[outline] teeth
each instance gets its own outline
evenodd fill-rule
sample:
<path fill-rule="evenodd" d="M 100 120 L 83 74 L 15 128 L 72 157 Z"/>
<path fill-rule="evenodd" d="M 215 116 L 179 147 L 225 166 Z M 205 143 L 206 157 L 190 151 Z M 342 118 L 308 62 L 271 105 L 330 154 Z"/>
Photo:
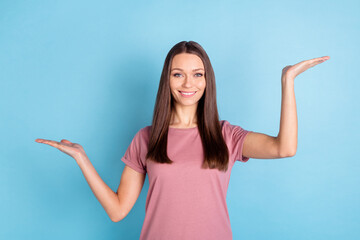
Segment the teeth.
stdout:
<path fill-rule="evenodd" d="M 182 94 L 187 95 L 191 95 L 195 93 L 196 92 L 189 93 L 181 92 Z"/>

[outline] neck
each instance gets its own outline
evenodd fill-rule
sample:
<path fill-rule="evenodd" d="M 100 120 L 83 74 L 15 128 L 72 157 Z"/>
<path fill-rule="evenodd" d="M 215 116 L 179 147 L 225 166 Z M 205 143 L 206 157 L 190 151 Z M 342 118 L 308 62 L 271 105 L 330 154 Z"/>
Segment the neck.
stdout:
<path fill-rule="evenodd" d="M 197 126 L 197 117 L 196 113 L 197 109 L 197 105 L 187 106 L 183 106 L 175 105 L 171 115 L 170 126 L 182 128 L 186 128 L 193 127 Z"/>

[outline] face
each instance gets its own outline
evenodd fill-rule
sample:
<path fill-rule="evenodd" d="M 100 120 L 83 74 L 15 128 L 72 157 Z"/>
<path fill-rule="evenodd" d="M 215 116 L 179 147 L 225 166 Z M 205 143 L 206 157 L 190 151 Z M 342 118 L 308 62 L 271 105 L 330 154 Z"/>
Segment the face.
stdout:
<path fill-rule="evenodd" d="M 205 75 L 205 71 L 203 63 L 200 57 L 194 54 L 185 53 L 181 53 L 174 56 L 172 62 L 170 77 L 170 86 L 171 92 L 176 104 L 184 105 L 185 106 L 196 105 L 201 98 L 204 92 L 206 86 Z"/>

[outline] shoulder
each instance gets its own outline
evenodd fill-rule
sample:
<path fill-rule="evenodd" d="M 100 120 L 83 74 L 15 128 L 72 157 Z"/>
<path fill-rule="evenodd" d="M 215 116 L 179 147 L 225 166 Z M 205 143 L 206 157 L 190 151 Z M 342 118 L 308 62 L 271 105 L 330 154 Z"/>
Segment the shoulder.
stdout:
<path fill-rule="evenodd" d="M 140 128 L 135 134 L 131 142 L 131 145 L 138 150 L 142 151 L 144 149 L 146 150 L 149 140 L 150 136 L 149 126 L 145 126 L 147 127 Z"/>
<path fill-rule="evenodd" d="M 148 140 L 150 136 L 151 126 L 146 126 L 144 127 L 139 130 L 138 131 L 136 134 L 137 138 L 142 139 L 140 140 L 148 141 Z"/>
<path fill-rule="evenodd" d="M 221 128 L 227 127 L 227 126 L 231 124 L 226 120 L 220 120 L 220 124 Z"/>
<path fill-rule="evenodd" d="M 238 127 L 236 128 L 240 128 L 242 127 L 236 124 L 231 124 L 229 121 L 225 120 L 220 120 L 220 124 L 222 128 L 234 128 Z"/>
<path fill-rule="evenodd" d="M 222 120 L 221 119 L 220 124 L 222 131 L 230 131 L 237 125 L 234 125 L 230 124 L 230 122 L 226 120 Z"/>
<path fill-rule="evenodd" d="M 225 137 L 230 137 L 234 135 L 241 134 L 243 134 L 247 132 L 248 131 L 244 129 L 240 126 L 236 124 L 231 124 L 229 121 L 225 120 L 221 120 L 220 122 L 222 130 L 223 133 Z"/>
<path fill-rule="evenodd" d="M 146 126 L 140 129 L 139 132 L 139 133 L 143 134 L 147 134 L 150 133 L 151 127 L 151 125 L 147 125 L 149 126 Z"/>
<path fill-rule="evenodd" d="M 222 133 L 225 140 L 227 140 L 231 135 L 231 123 L 230 125 L 229 121 L 225 120 L 221 120 L 220 123 Z"/>
<path fill-rule="evenodd" d="M 140 143 L 138 142 L 148 141 L 150 134 L 150 126 L 146 126 L 144 127 L 139 129 L 133 136 L 133 141 Z"/>

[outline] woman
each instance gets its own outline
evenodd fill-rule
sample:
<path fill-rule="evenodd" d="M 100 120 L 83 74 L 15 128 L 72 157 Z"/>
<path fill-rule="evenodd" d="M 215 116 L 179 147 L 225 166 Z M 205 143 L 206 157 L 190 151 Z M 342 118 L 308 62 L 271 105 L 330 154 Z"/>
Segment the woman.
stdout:
<path fill-rule="evenodd" d="M 225 120 L 219 121 L 216 100 L 215 76 L 208 56 L 199 43 L 182 41 L 175 45 L 169 52 L 165 60 L 156 100 L 152 124 L 139 130 L 134 137 L 122 159 L 125 165 L 117 192 L 113 192 L 102 180 L 86 155 L 81 145 L 64 139 L 59 142 L 36 138 L 36 142 L 47 144 L 59 149 L 74 158 L 81 169 L 93 192 L 113 222 L 121 221 L 130 211 L 140 194 L 147 172 L 149 180 L 149 190 L 146 201 L 146 214 L 141 233 L 140 239 L 233 239 L 226 202 L 226 195 L 232 167 L 236 160 L 247 162 L 249 158 L 268 159 L 294 156 L 297 148 L 297 120 L 294 87 L 294 78 L 309 68 L 329 59 L 328 56 L 307 60 L 291 66 L 286 66 L 282 71 L 282 100 L 279 136 L 273 137 L 265 134 L 248 131 Z"/>

